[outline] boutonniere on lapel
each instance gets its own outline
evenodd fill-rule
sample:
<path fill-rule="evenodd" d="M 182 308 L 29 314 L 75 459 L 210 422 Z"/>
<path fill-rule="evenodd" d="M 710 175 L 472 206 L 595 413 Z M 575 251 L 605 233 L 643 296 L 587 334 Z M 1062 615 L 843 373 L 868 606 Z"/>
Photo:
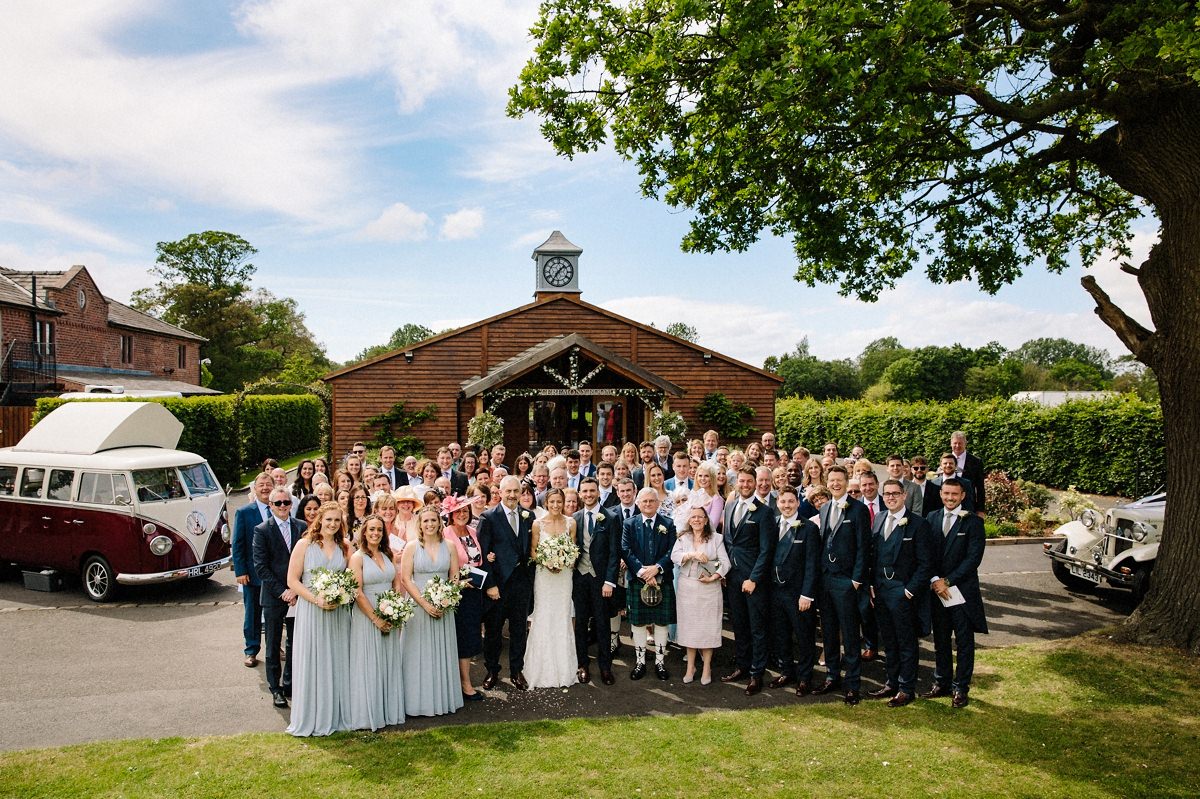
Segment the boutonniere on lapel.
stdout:
<path fill-rule="evenodd" d="M 908 517 L 904 516 L 897 521 L 897 526 L 902 527 L 907 525 L 908 521 Z"/>
<path fill-rule="evenodd" d="M 967 516 L 969 513 L 961 508 L 959 508 L 951 512 L 960 519 Z"/>
<path fill-rule="evenodd" d="M 844 499 L 839 502 L 837 506 L 841 511 L 845 511 L 848 507 L 848 501 Z"/>
<path fill-rule="evenodd" d="M 800 520 L 794 520 L 790 522 L 789 527 L 791 529 L 795 529 L 799 527 L 801 523 Z"/>
<path fill-rule="evenodd" d="M 751 513 L 757 510 L 758 506 L 751 499 L 746 505 L 746 512 Z"/>
<path fill-rule="evenodd" d="M 656 528 L 657 532 L 661 534 L 666 535 L 667 529 L 664 524 L 659 524 Z"/>
<path fill-rule="evenodd" d="M 521 514 L 521 518 L 525 519 L 529 519 L 530 517 L 530 513 L 526 510 L 522 510 L 520 516 Z"/>
<path fill-rule="evenodd" d="M 601 513 L 597 513 L 594 517 L 595 521 L 599 522 L 603 521 L 606 517 Z"/>

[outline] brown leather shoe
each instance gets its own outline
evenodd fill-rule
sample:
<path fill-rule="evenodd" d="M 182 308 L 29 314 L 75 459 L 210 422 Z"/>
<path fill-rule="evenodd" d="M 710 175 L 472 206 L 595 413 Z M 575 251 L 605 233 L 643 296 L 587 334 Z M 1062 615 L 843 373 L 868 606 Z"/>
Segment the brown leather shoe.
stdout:
<path fill-rule="evenodd" d="M 528 685 L 522 673 L 520 672 L 511 676 L 511 682 L 516 689 L 523 691 L 528 690 Z"/>
<path fill-rule="evenodd" d="M 745 690 L 745 696 L 752 696 L 761 692 L 763 686 L 762 677 L 750 677 L 748 684 Z"/>
<path fill-rule="evenodd" d="M 251 668 L 256 667 L 259 663 L 258 659 L 256 655 L 247 655 L 244 660 L 244 666 Z"/>
<path fill-rule="evenodd" d="M 773 680 L 768 684 L 768 688 L 775 689 L 783 687 L 792 682 L 792 678 L 785 675 L 781 675 Z"/>
<path fill-rule="evenodd" d="M 812 693 L 812 689 L 807 681 L 801 681 L 796 684 L 795 693 L 797 697 L 802 697 Z"/>
<path fill-rule="evenodd" d="M 615 684 L 615 678 L 611 670 L 601 670 L 601 681 L 606 685 L 610 686 Z"/>
<path fill-rule="evenodd" d="M 485 690 L 491 690 L 495 687 L 499 680 L 499 674 L 492 672 L 488 672 L 482 684 L 482 688 Z"/>
<path fill-rule="evenodd" d="M 723 683 L 736 682 L 749 677 L 749 672 L 738 667 L 735 671 L 720 678 Z"/>
<path fill-rule="evenodd" d="M 902 692 L 898 692 L 893 698 L 888 701 L 887 706 L 892 708 L 905 706 L 913 702 L 914 698 L 912 694 Z"/>
<path fill-rule="evenodd" d="M 867 693 L 868 697 L 879 699 L 891 697 L 896 693 L 896 689 L 886 684 L 878 689 Z"/>
<path fill-rule="evenodd" d="M 861 660 L 864 662 L 868 662 L 872 661 L 876 659 L 876 651 L 870 648 L 862 649 L 861 656 Z"/>
<path fill-rule="evenodd" d="M 951 706 L 954 708 L 965 708 L 969 703 L 968 695 L 964 692 L 954 692 L 952 698 Z"/>
<path fill-rule="evenodd" d="M 950 696 L 951 692 L 949 688 L 941 685 L 935 684 L 929 691 L 919 694 L 920 697 L 924 699 L 932 699 Z"/>
<path fill-rule="evenodd" d="M 586 684 L 590 682 L 590 675 L 589 670 L 586 666 L 578 668 L 577 673 L 577 679 L 580 684 Z"/>

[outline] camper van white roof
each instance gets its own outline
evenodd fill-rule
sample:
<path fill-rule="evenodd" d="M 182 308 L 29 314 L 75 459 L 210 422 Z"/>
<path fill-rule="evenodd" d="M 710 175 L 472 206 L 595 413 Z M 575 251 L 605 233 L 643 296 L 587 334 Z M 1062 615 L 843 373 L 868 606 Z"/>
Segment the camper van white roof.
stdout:
<path fill-rule="evenodd" d="M 54 410 L 32 428 L 13 449 L 13 451 L 91 454 L 122 447 L 156 447 L 175 450 L 184 427 L 162 404 L 153 403 L 81 401 L 67 403 Z"/>

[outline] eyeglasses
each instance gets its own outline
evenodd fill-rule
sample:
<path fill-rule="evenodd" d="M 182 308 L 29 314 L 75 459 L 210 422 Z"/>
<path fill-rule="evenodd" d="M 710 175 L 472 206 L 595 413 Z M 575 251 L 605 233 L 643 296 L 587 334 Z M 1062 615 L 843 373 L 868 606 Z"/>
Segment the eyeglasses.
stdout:
<path fill-rule="evenodd" d="M 276 500 L 270 503 L 275 507 L 289 507 L 293 504 L 291 500 Z"/>
<path fill-rule="evenodd" d="M 903 497 L 905 492 L 896 491 L 887 491 L 883 492 L 883 497 Z"/>

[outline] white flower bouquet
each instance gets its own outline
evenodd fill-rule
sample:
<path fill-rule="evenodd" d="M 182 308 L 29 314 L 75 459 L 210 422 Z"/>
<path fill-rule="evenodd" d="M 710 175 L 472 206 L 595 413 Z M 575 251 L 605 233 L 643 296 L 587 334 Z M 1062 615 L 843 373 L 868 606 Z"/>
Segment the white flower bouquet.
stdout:
<path fill-rule="evenodd" d="M 355 594 L 359 587 L 358 582 L 353 572 L 349 570 L 331 570 L 325 567 L 318 567 L 310 570 L 312 577 L 309 587 L 313 594 L 323 601 L 327 610 L 347 605 L 354 601 Z"/>
<path fill-rule="evenodd" d="M 433 607 L 444 612 L 456 609 L 461 600 L 462 587 L 456 579 L 451 580 L 439 575 L 433 577 L 427 582 L 422 595 Z"/>
<path fill-rule="evenodd" d="M 544 538 L 539 541 L 534 553 L 534 561 L 539 565 L 553 572 L 559 572 L 565 569 L 573 567 L 580 554 L 577 545 L 570 538 L 562 536 Z"/>
<path fill-rule="evenodd" d="M 395 628 L 400 628 L 411 618 L 416 608 L 415 602 L 409 597 L 399 592 L 392 590 L 382 592 L 378 595 L 375 611 L 378 616 L 388 622 Z"/>

